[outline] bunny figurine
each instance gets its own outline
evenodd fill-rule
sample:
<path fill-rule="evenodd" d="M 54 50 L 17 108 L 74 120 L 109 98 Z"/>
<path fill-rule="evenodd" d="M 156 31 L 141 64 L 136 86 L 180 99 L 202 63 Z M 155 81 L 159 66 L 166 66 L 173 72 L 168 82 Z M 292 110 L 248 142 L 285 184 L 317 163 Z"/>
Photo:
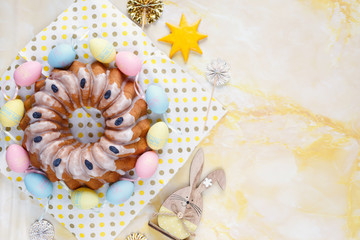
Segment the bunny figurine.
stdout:
<path fill-rule="evenodd" d="M 174 239 L 185 239 L 194 234 L 195 231 L 201 219 L 203 206 L 203 200 L 202 195 L 203 191 L 211 187 L 215 181 L 217 182 L 223 190 L 225 189 L 226 179 L 224 170 L 219 169 L 212 172 L 205 177 L 198 186 L 202 171 L 204 162 L 204 154 L 202 149 L 199 149 L 196 153 L 193 159 L 190 170 L 190 186 L 181 189 L 175 192 L 167 198 L 167 200 L 162 205 L 158 214 L 158 224 L 162 229 L 166 231 L 166 235 Z"/>

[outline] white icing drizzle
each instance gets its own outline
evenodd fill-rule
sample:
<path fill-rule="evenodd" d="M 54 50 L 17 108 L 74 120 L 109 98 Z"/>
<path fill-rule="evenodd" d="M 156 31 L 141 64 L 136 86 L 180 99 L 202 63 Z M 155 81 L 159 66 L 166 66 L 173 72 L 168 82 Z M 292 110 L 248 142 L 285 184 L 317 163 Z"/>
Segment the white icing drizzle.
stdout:
<path fill-rule="evenodd" d="M 61 103 L 53 97 L 47 93 L 42 91 L 41 91 L 34 93 L 35 102 L 35 106 L 45 106 L 50 108 L 52 109 L 56 108 L 61 110 L 57 111 L 59 113 L 64 117 L 66 114 L 62 113 L 64 112 L 67 113 L 67 111 Z"/>
<path fill-rule="evenodd" d="M 121 90 L 118 86 L 116 82 L 115 82 L 111 84 L 104 90 L 104 94 L 102 96 L 99 104 L 98 107 L 99 110 L 103 110 L 103 109 L 108 107 L 111 104 L 117 99 L 121 92 Z M 109 89 L 111 92 L 111 94 L 109 98 L 107 99 L 105 99 L 104 95 Z"/>
<path fill-rule="evenodd" d="M 118 157 L 122 157 L 122 156 L 130 154 L 135 152 L 135 149 L 133 148 L 125 148 L 125 146 L 123 145 L 116 144 L 108 140 L 104 137 L 102 137 L 99 142 L 100 146 L 103 148 L 106 153 L 114 155 Z M 110 150 L 109 146 L 112 146 L 116 148 L 119 152 L 120 153 L 115 153 Z"/>
<path fill-rule="evenodd" d="M 107 171 L 97 165 L 97 163 L 94 159 L 91 152 L 91 146 L 84 148 L 82 152 L 81 153 L 81 163 L 83 166 L 83 168 L 87 174 L 88 175 L 94 177 L 100 177 L 104 175 Z M 91 163 L 92 167 L 92 170 L 88 169 L 85 163 L 85 160 L 89 161 Z"/>
<path fill-rule="evenodd" d="M 45 91 L 51 95 L 61 103 L 65 107 L 68 112 L 70 112 L 73 110 L 74 106 L 66 90 L 62 84 L 58 81 L 53 79 L 48 79 L 50 78 L 46 79 L 44 87 L 43 86 L 42 90 Z M 53 84 L 57 87 L 57 91 L 56 93 L 52 90 L 52 86 Z"/>
<path fill-rule="evenodd" d="M 51 74 L 51 77 L 57 80 L 63 84 L 73 101 L 75 109 L 79 107 L 81 107 L 77 104 L 80 103 L 80 95 L 79 97 L 80 92 L 78 84 L 77 85 L 78 82 L 75 75 L 73 73 L 65 71 L 60 71 L 62 72 L 56 72 Z"/>
<path fill-rule="evenodd" d="M 99 74 L 95 76 L 93 71 L 92 70 L 91 66 L 89 69 L 92 77 L 93 79 L 93 84 L 91 92 L 91 98 L 90 96 L 91 101 L 91 105 L 95 107 L 98 105 L 99 101 L 104 90 L 107 86 L 108 81 L 108 77 L 109 71 L 107 71 L 104 73 Z"/>
<path fill-rule="evenodd" d="M 28 138 L 26 143 L 26 147 L 30 153 L 40 153 L 43 148 L 50 142 L 57 139 L 61 136 L 61 133 L 59 132 L 46 132 L 46 133 L 35 136 L 33 137 L 41 136 L 42 138 L 42 140 L 40 142 L 36 143 L 33 141 L 34 138 L 28 136 Z"/>
<path fill-rule="evenodd" d="M 83 164 L 81 162 L 81 154 L 82 150 L 88 146 L 88 144 L 76 148 L 72 151 L 69 157 L 68 163 L 68 167 L 67 169 L 74 179 L 80 179 L 85 181 L 89 181 L 90 180 L 90 176 L 86 174 L 86 173 L 83 168 Z"/>
<path fill-rule="evenodd" d="M 116 169 L 115 159 L 116 161 L 117 159 L 118 158 L 114 156 L 105 152 L 98 143 L 96 143 L 91 147 L 91 151 L 95 160 L 99 166 L 105 169 L 107 169 L 111 171 L 115 171 Z"/>
<path fill-rule="evenodd" d="M 82 106 L 89 106 L 90 103 L 89 98 L 90 97 L 92 81 L 90 73 L 88 72 L 86 67 L 80 67 L 77 74 L 78 78 L 78 85 L 80 90 L 81 96 L 81 102 Z M 80 83 L 81 83 L 81 79 L 85 78 L 84 79 L 86 80 L 84 88 L 81 88 Z M 86 101 L 84 102 L 83 100 L 85 99 Z"/>
<path fill-rule="evenodd" d="M 111 140 L 116 142 L 119 143 L 127 143 L 133 140 L 134 132 L 133 134 L 132 128 L 126 128 L 128 129 L 120 130 L 111 130 L 109 129 L 105 131 L 105 136 Z"/>
<path fill-rule="evenodd" d="M 35 106 L 29 110 L 26 114 L 30 119 L 30 122 L 28 123 L 32 124 L 32 123 L 44 120 L 53 120 L 54 118 L 58 118 L 62 119 L 62 117 L 54 111 L 43 107 L 37 106 Z M 34 118 L 33 115 L 35 112 L 40 113 L 41 113 L 41 117 L 39 118 Z"/>
<path fill-rule="evenodd" d="M 118 115 L 122 112 L 126 110 L 130 105 L 131 107 L 132 100 L 125 97 L 125 96 L 123 91 L 122 93 L 118 99 L 103 113 L 103 115 L 106 119 L 107 118 L 113 117 L 114 115 Z"/>
<path fill-rule="evenodd" d="M 63 176 L 65 169 L 70 175 L 70 173 L 68 170 L 68 161 L 72 151 L 75 149 L 74 146 L 77 143 L 71 145 L 67 145 L 63 147 L 64 148 L 59 149 L 57 153 L 54 157 L 54 159 L 60 158 L 61 160 L 61 162 L 59 166 L 58 167 L 54 167 L 51 163 L 50 165 L 56 174 L 56 175 L 58 179 L 62 179 L 65 177 Z"/>

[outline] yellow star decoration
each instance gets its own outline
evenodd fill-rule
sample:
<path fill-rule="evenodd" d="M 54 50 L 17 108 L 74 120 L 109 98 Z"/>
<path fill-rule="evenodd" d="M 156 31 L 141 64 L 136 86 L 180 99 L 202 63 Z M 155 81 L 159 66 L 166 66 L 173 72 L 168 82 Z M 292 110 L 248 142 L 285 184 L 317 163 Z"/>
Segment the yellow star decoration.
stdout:
<path fill-rule="evenodd" d="M 183 13 L 180 23 L 179 27 L 166 23 L 169 28 L 171 32 L 170 34 L 158 40 L 160 41 L 167 42 L 173 44 L 170 53 L 170 57 L 171 59 L 176 52 L 181 51 L 182 54 L 186 63 L 189 56 L 190 49 L 201 54 L 203 53 L 198 44 L 198 41 L 207 37 L 207 35 L 202 34 L 197 31 L 201 19 L 193 25 L 189 25 Z"/>

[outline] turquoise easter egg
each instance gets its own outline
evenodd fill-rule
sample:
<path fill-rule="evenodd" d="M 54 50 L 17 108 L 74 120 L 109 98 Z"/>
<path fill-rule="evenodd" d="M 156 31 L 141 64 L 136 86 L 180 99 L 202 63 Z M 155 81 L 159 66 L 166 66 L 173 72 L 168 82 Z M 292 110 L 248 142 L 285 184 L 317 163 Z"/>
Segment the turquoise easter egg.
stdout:
<path fill-rule="evenodd" d="M 51 50 L 48 56 L 48 61 L 49 65 L 55 68 L 65 68 L 71 65 L 75 59 L 76 55 L 76 53 L 72 46 L 69 44 L 60 44 Z"/>
<path fill-rule="evenodd" d="M 120 181 L 116 182 L 109 187 L 107 191 L 106 196 L 107 201 L 113 204 L 120 204 L 126 202 L 132 195 L 134 191 L 134 183 L 133 183 L 129 181 Z"/>
<path fill-rule="evenodd" d="M 71 200 L 72 202 L 77 208 L 85 210 L 90 209 L 96 207 L 99 203 L 99 198 L 97 194 L 94 190 L 84 187 L 82 187 L 72 192 L 71 196 Z"/>
<path fill-rule="evenodd" d="M 164 122 L 159 122 L 155 124 L 149 129 L 149 130 L 147 134 L 147 138 L 146 138 L 148 146 L 152 149 L 154 150 L 158 150 L 162 148 L 163 148 L 167 141 L 169 136 L 169 130 L 167 126 Z"/>
<path fill-rule="evenodd" d="M 44 198 L 49 197 L 52 193 L 53 189 L 53 185 L 46 176 L 36 173 L 30 173 L 25 176 L 24 182 L 27 189 L 31 194 L 38 198 Z"/>
<path fill-rule="evenodd" d="M 98 38 L 94 38 L 89 41 L 89 47 L 92 54 L 95 58 L 97 60 L 100 62 L 105 63 L 109 63 L 115 60 L 116 54 L 116 52 L 112 44 L 106 40 L 104 39 Z"/>
<path fill-rule="evenodd" d="M 18 99 L 14 99 L 7 102 L 1 107 L 0 112 L 0 123 L 5 127 L 11 127 L 15 126 L 19 124 L 24 114 L 24 104 L 22 100 Z"/>
<path fill-rule="evenodd" d="M 153 112 L 158 114 L 162 114 L 166 112 L 169 106 L 169 100 L 165 92 L 161 87 L 155 85 L 151 85 L 147 88 L 146 93 L 146 101 L 149 107 Z"/>

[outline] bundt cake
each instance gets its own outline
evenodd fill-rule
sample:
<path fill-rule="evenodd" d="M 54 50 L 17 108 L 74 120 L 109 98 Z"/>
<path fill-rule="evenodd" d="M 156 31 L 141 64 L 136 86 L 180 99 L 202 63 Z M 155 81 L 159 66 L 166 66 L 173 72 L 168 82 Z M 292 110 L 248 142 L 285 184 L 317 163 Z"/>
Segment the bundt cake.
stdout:
<path fill-rule="evenodd" d="M 147 115 L 147 105 L 145 101 L 137 96 L 132 82 L 116 68 L 108 69 L 102 64 L 98 62 L 87 64 L 75 61 L 68 70 L 54 69 L 48 78 L 37 82 L 35 86 L 35 93 L 25 101 L 26 112 L 19 126 L 24 130 L 23 146 L 29 151 L 31 164 L 35 167 L 40 168 L 46 173 L 52 182 L 62 180 L 72 190 L 84 185 L 92 189 L 98 189 L 105 183 L 118 181 L 125 172 L 133 168 L 139 155 L 146 151 L 147 145 L 145 138 L 150 125 Z M 99 141 L 94 143 L 82 143 L 75 139 L 70 131 L 68 118 L 71 113 L 80 107 L 92 107 L 98 109 L 102 114 L 105 120 L 105 130 Z"/>

